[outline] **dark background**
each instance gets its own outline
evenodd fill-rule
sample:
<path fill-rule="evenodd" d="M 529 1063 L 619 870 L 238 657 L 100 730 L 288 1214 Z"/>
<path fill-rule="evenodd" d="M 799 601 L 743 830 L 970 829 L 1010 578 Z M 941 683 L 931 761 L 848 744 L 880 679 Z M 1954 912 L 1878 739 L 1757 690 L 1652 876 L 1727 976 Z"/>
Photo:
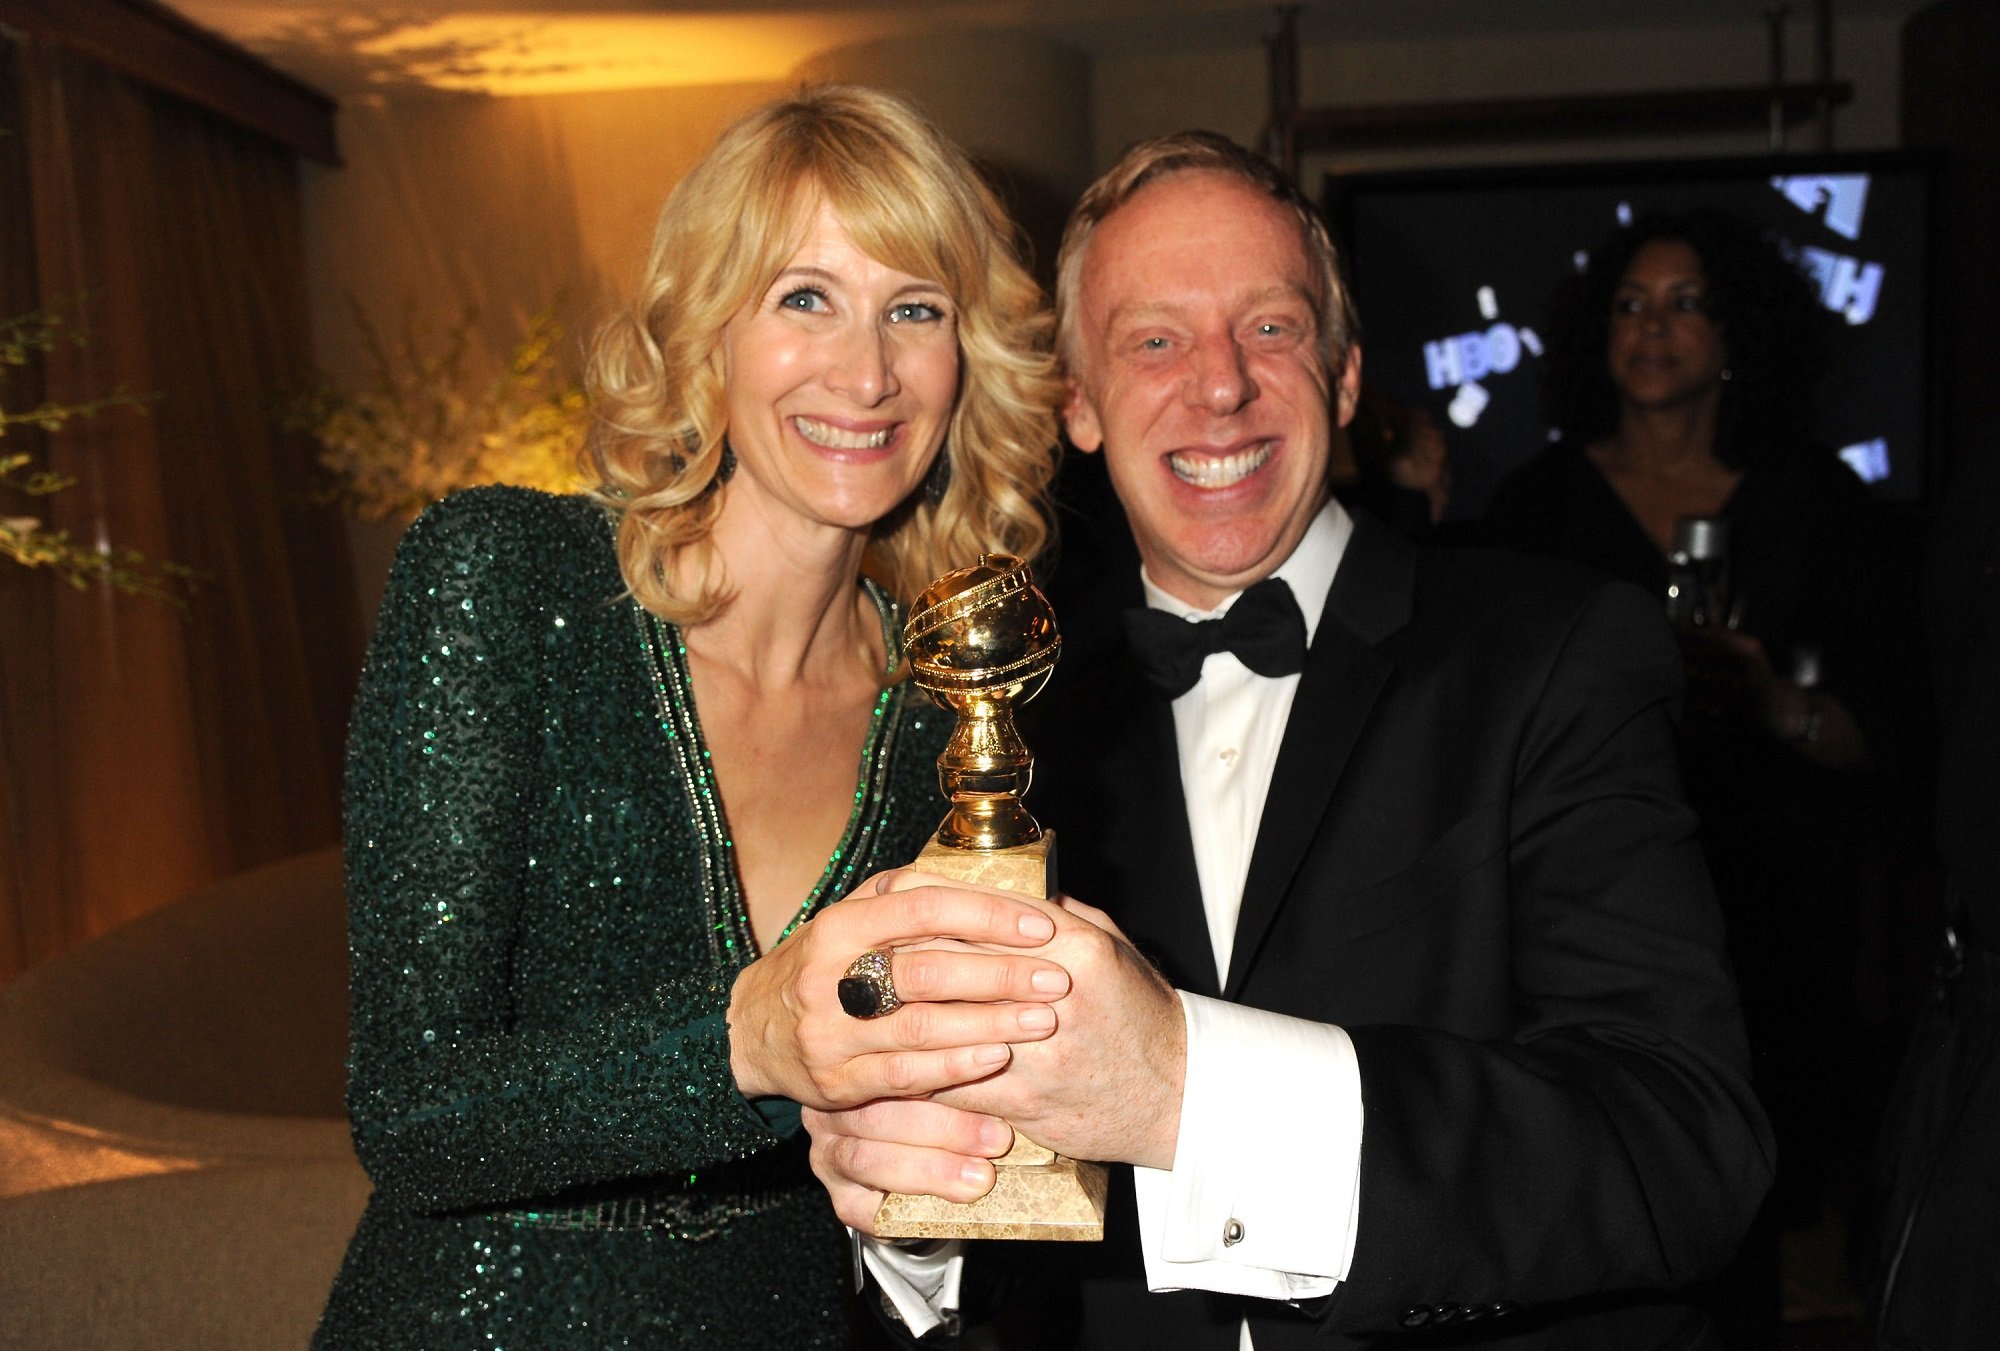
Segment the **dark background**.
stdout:
<path fill-rule="evenodd" d="M 1396 400 L 1426 407 L 1448 435 L 1453 463 L 1452 518 L 1476 518 L 1501 476 L 1547 442 L 1541 403 L 1542 361 L 1525 345 L 1514 368 L 1479 378 L 1490 400 L 1470 427 L 1458 425 L 1449 411 L 1458 387 L 1430 388 L 1424 345 L 1501 324 L 1531 331 L 1546 344 L 1548 301 L 1567 275 L 1625 219 L 1701 206 L 1723 209 L 1764 226 L 1793 248 L 1813 248 L 1883 266 L 1872 316 L 1841 328 L 1818 409 L 1818 435 L 1833 449 L 1879 439 L 1887 442 L 1889 474 L 1874 486 L 1883 501 L 1914 502 L 1924 495 L 1933 403 L 1928 386 L 1931 168 L 1920 156 L 1876 153 L 1327 176 L 1322 203 L 1346 253 L 1362 323 L 1365 379 Z M 1865 175 L 1867 191 L 1857 239 L 1828 226 L 1826 206 L 1808 213 L 1773 185 L 1773 179 L 1824 175 Z M 1482 313 L 1480 288 L 1492 288 L 1493 315 Z"/>

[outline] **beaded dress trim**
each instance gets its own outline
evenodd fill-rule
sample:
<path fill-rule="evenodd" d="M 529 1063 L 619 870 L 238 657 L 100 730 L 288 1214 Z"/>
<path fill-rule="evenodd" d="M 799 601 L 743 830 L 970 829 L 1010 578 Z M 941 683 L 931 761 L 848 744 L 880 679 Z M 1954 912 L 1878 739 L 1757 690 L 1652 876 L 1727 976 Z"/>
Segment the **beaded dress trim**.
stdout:
<path fill-rule="evenodd" d="M 691 1244 L 703 1242 L 722 1232 L 735 1221 L 787 1207 L 799 1199 L 799 1189 L 774 1187 L 752 1192 L 661 1194 L 632 1196 L 579 1205 L 540 1207 L 504 1212 L 499 1218 L 518 1227 L 576 1232 L 651 1232 Z"/>
<path fill-rule="evenodd" d="M 686 791 L 700 847 L 701 891 L 713 959 L 719 972 L 740 968 L 760 955 L 745 906 L 726 814 L 698 718 L 683 638 L 678 627 L 635 605 L 641 640 L 655 687 L 660 721 Z M 772 946 L 783 941 L 828 898 L 845 895 L 869 858 L 877 831 L 888 810 L 886 787 L 899 723 L 888 712 L 897 686 L 886 683 L 873 706 L 848 823 L 815 885 Z M 900 663 L 900 607 L 873 581 L 863 577 L 862 585 L 878 610 L 887 656 L 885 683 Z"/>

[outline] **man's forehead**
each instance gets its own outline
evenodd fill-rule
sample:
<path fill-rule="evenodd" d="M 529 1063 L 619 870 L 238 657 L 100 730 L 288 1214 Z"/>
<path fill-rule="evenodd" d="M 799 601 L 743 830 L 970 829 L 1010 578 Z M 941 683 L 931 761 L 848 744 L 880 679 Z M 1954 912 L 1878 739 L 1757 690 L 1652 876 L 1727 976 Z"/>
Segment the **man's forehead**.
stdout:
<path fill-rule="evenodd" d="M 1254 186 L 1231 176 L 1204 171 L 1179 174 L 1143 187 L 1102 221 L 1086 247 L 1079 279 L 1084 307 L 1106 317 L 1194 303 L 1213 304 L 1220 298 L 1247 305 L 1299 300 L 1311 305 L 1318 288 L 1303 237 L 1293 213 Z"/>

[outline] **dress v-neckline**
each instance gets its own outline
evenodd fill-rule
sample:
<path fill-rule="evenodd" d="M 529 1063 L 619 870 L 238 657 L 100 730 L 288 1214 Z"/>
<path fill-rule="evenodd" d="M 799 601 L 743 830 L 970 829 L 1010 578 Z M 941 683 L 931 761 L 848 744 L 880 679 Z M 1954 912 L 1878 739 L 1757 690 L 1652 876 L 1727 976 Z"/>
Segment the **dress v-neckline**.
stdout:
<path fill-rule="evenodd" d="M 661 727 L 687 797 L 699 841 L 701 887 L 712 956 L 719 970 L 739 968 L 763 955 L 747 911 L 726 812 L 698 716 L 685 644 L 680 628 L 635 604 L 641 639 L 654 682 Z M 870 856 L 881 814 L 899 721 L 888 714 L 897 685 L 888 683 L 900 662 L 901 624 L 899 607 L 876 582 L 862 577 L 861 584 L 876 608 L 882 626 L 886 657 L 883 687 L 872 708 L 848 821 L 819 878 L 796 913 L 773 942 L 774 949 L 831 897 L 845 896 Z"/>
<path fill-rule="evenodd" d="M 1602 491 L 1615 505 L 1635 540 L 1643 545 L 1646 551 L 1664 566 L 1672 552 L 1670 548 L 1663 549 L 1650 532 L 1612 478 L 1590 453 L 1587 446 L 1579 450 L 1580 458 Z M 1748 475 L 1739 473 L 1736 481 L 1712 515 L 1725 518 L 1731 515 L 1736 500 Z"/>

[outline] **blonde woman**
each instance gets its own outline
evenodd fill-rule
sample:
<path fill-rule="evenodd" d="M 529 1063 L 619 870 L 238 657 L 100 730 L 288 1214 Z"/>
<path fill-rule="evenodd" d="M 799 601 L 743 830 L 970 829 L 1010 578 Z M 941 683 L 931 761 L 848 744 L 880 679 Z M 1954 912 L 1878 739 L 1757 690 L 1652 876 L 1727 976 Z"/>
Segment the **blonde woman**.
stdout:
<path fill-rule="evenodd" d="M 401 546 L 353 720 L 347 844 L 354 973 L 350 1107 L 357 1149 L 377 1185 L 320 1326 L 319 1345 L 841 1347 L 852 1338 L 846 1238 L 808 1170 L 798 1106 L 840 1107 L 981 1078 L 1007 1060 L 1011 1043 L 1047 1036 L 1066 975 L 1031 952 L 1052 929 L 1029 905 L 922 888 L 878 895 L 865 879 L 909 860 L 941 816 L 933 766 L 949 725 L 899 676 L 901 606 L 935 575 L 994 548 L 1032 555 L 1043 545 L 1057 396 L 1040 294 L 1017 260 L 1005 214 L 960 153 L 901 101 L 859 88 L 819 88 L 761 110 L 730 129 L 664 206 L 641 297 L 595 353 L 594 497 L 562 499 L 510 488 L 464 492 L 427 512 Z M 951 932 L 1015 949 L 1014 955 L 895 952 L 890 976 L 904 994 L 936 1001 L 863 1020 L 842 1011 L 835 989 L 855 955 Z"/>

